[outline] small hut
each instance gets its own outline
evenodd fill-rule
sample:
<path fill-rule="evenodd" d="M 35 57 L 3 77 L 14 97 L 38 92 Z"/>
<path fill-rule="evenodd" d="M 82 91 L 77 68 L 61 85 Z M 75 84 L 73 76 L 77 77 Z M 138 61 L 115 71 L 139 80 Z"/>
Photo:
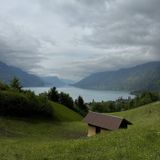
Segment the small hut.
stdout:
<path fill-rule="evenodd" d="M 89 112 L 84 119 L 84 120 L 88 125 L 88 136 L 91 136 L 96 135 L 96 134 L 101 132 L 101 130 L 106 130 L 111 131 L 116 130 L 122 128 L 127 128 L 128 125 L 132 124 L 132 123 L 123 118 L 122 118 L 115 116 L 108 115 L 94 112 Z"/>

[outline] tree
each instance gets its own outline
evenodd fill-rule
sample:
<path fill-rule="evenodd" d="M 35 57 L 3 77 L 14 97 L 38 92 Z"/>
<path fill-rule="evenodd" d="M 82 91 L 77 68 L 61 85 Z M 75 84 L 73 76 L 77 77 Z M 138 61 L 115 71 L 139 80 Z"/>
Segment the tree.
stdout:
<path fill-rule="evenodd" d="M 14 77 L 11 81 L 10 83 L 10 87 L 16 90 L 21 91 L 22 87 L 22 86 L 18 78 Z"/>
<path fill-rule="evenodd" d="M 68 96 L 70 95 L 62 92 L 59 94 L 59 103 L 64 105 L 69 108 L 74 110 L 74 103 L 72 97 Z"/>
<path fill-rule="evenodd" d="M 48 98 L 53 101 L 56 102 L 60 101 L 59 100 L 59 95 L 57 89 L 56 91 L 56 87 L 54 87 L 50 89 L 48 93 Z"/>
<path fill-rule="evenodd" d="M 82 97 L 80 96 L 79 95 L 78 99 L 75 100 L 75 104 L 80 113 L 84 116 L 87 114 L 88 110 L 87 106 L 86 106 Z"/>

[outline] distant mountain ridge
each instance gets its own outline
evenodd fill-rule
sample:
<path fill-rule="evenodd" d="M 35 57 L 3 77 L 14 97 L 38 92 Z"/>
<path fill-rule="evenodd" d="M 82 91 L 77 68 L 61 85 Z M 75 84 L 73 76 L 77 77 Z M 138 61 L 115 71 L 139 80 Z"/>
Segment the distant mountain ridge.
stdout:
<path fill-rule="evenodd" d="M 74 86 L 82 88 L 92 89 L 107 90 L 126 90 L 130 91 L 139 90 L 156 90 L 160 87 L 158 83 L 160 80 L 160 62 L 150 62 L 140 65 L 138 65 L 134 67 L 124 69 L 120 69 L 116 71 L 112 71 L 100 72 L 92 74 L 89 76 L 74 84 Z"/>
<path fill-rule="evenodd" d="M 62 80 L 55 76 L 39 77 L 32 74 L 30 74 L 17 67 L 10 66 L 2 62 L 0 62 L 0 81 L 7 83 L 11 83 L 9 82 L 15 77 L 17 77 L 20 81 L 24 87 L 40 87 L 44 86 L 53 87 L 53 86 L 57 87 L 61 87 L 67 85 L 67 82 L 72 82 L 69 80 L 62 79 Z"/>
<path fill-rule="evenodd" d="M 44 82 L 44 86 L 52 86 L 59 87 L 64 86 L 67 84 L 65 83 L 56 76 L 48 76 L 46 77 L 41 77 L 41 78 L 43 81 Z"/>
<path fill-rule="evenodd" d="M 16 67 L 11 66 L 4 64 L 6 63 L 0 62 L 0 81 L 7 83 L 11 83 L 9 82 L 15 77 L 17 77 L 20 81 L 22 84 L 22 86 L 27 87 L 31 87 L 35 86 L 33 87 L 43 86 L 44 84 L 42 80 L 38 77 L 34 75 L 28 73 Z"/>
<path fill-rule="evenodd" d="M 71 85 L 75 83 L 75 81 L 69 79 L 65 79 L 61 78 L 60 80 L 66 84 L 69 85 Z"/>
<path fill-rule="evenodd" d="M 74 84 L 75 82 L 69 79 L 62 79 L 56 76 L 47 76 L 45 77 L 40 77 L 43 81 L 44 82 L 44 86 L 49 86 L 62 87 L 68 85 Z"/>

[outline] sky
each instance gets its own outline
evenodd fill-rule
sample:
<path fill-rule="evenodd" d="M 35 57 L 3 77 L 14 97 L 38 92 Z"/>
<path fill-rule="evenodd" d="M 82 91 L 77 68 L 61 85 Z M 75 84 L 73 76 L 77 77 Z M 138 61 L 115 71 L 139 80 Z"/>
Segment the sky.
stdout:
<path fill-rule="evenodd" d="M 40 76 L 57 76 L 63 78 L 71 79 L 77 81 L 90 74 L 101 71 L 116 70 L 122 68 L 130 67 L 147 62 L 160 60 L 160 5 L 160 0 L 13 0 L 0 0 L 0 61 L 1 61 L 13 66 L 19 67 L 28 72 Z"/>

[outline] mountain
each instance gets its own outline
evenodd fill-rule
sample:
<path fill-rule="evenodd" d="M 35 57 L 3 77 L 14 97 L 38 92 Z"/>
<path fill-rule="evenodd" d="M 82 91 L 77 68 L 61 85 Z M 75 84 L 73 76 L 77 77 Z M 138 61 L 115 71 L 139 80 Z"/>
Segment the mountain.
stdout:
<path fill-rule="evenodd" d="M 47 77 L 41 77 L 42 81 L 43 81 L 45 86 L 52 86 L 59 87 L 64 86 L 67 84 L 65 83 L 57 77 L 55 76 L 49 76 Z"/>
<path fill-rule="evenodd" d="M 5 63 L 1 62 L 0 63 L 0 81 L 7 83 L 8 83 L 14 78 L 12 77 L 17 77 L 21 82 L 22 86 L 26 87 L 30 87 L 43 86 L 43 81 L 38 77 L 34 75 L 28 73 L 16 67 L 6 65 Z"/>
<path fill-rule="evenodd" d="M 75 81 L 68 79 L 60 79 L 61 81 L 68 85 L 74 84 L 75 82 Z"/>
<path fill-rule="evenodd" d="M 149 63 L 148 63 L 140 65 L 130 68 L 122 69 L 115 71 L 110 71 L 95 73 L 83 79 L 75 84 L 74 85 L 74 86 L 82 88 L 94 89 L 111 90 L 128 90 L 132 91 L 137 90 L 156 90 L 160 88 L 160 84 L 158 84 L 158 82 L 160 83 L 160 62 L 151 62 Z"/>

